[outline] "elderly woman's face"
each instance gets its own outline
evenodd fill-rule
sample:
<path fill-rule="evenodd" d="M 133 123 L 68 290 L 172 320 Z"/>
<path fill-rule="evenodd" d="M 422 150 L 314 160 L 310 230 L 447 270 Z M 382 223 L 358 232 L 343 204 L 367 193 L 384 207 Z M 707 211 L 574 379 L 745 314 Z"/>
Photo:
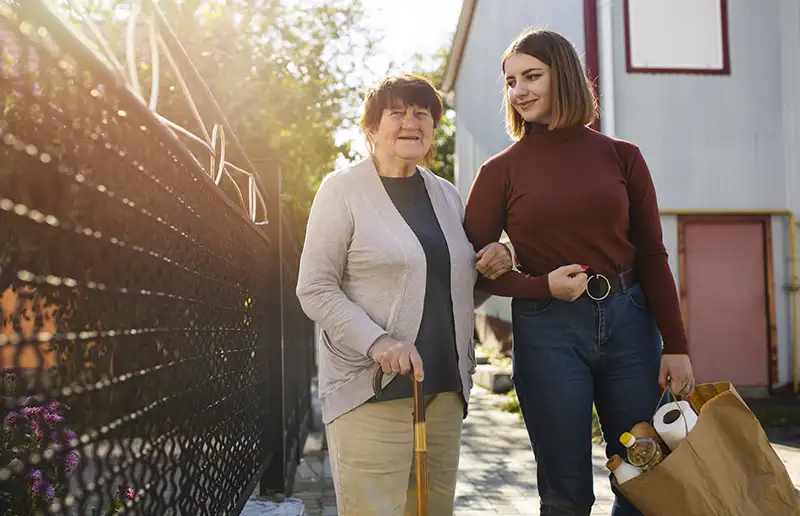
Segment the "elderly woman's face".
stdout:
<path fill-rule="evenodd" d="M 377 131 L 371 134 L 371 139 L 375 145 L 375 152 L 408 161 L 421 162 L 431 147 L 434 134 L 434 122 L 429 110 L 418 106 L 404 106 L 384 110 Z"/>

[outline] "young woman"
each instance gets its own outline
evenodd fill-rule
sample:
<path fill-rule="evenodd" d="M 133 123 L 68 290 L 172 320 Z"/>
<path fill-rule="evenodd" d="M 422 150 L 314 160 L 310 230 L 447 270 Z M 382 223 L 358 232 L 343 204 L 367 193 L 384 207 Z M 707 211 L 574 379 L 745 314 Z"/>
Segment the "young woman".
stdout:
<path fill-rule="evenodd" d="M 492 294 L 512 297 L 514 382 L 537 463 L 542 515 L 589 515 L 594 501 L 591 452 L 592 403 L 596 405 L 609 455 L 625 453 L 618 437 L 638 422 L 650 420 L 658 404 L 661 389 L 669 387 L 674 394 L 690 394 L 694 384 L 676 289 L 663 243 L 659 211 L 651 175 L 639 149 L 631 143 L 606 136 L 589 128 L 596 115 L 596 99 L 572 44 L 562 36 L 546 29 L 522 32 L 502 56 L 502 70 L 505 77 L 507 132 L 516 142 L 482 164 L 467 200 L 465 222 L 466 234 L 476 248 L 497 240 L 505 229 L 517 254 L 520 269 L 480 286 Z M 639 515 L 638 511 L 618 493 L 613 512 L 615 516 Z"/>

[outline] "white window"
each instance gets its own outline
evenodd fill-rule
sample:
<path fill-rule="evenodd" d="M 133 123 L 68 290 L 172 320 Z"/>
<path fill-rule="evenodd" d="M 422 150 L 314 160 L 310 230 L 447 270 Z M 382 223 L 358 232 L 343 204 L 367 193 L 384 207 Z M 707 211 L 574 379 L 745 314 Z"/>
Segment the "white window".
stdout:
<path fill-rule="evenodd" d="M 632 73 L 677 73 L 730 74 L 730 66 L 728 46 L 727 9 L 726 0 L 625 0 L 624 4 L 627 70 Z"/>

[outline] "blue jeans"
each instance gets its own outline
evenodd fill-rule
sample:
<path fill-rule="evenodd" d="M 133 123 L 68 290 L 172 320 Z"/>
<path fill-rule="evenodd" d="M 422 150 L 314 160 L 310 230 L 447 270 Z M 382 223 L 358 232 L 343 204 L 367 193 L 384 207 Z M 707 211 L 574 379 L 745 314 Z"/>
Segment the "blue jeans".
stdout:
<path fill-rule="evenodd" d="M 620 435 L 639 422 L 650 421 L 659 403 L 660 391 L 658 383 L 662 343 L 640 284 L 599 302 L 583 297 L 571 303 L 557 300 L 529 300 L 516 298 L 512 301 L 514 366 L 513 379 L 537 464 L 542 516 L 589 516 L 594 502 L 593 473 L 608 472 L 604 464 L 592 465 L 592 403 L 596 407 L 607 446 L 605 455 L 625 457 L 625 449 L 619 442 Z M 640 516 L 640 512 L 617 491 L 612 516 Z"/>

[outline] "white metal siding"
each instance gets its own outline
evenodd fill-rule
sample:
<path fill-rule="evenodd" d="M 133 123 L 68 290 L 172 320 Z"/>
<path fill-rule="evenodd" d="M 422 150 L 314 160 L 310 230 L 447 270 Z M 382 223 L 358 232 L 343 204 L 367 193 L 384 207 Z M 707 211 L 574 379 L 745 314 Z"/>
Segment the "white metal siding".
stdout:
<path fill-rule="evenodd" d="M 679 237 L 678 220 L 677 216 L 662 216 L 661 220 L 663 236 L 663 240 L 668 256 L 668 262 L 676 285 L 678 285 L 678 270 L 679 262 L 678 258 L 679 244 Z"/>
<path fill-rule="evenodd" d="M 627 74 L 625 66 L 625 32 L 622 1 L 614 3 L 615 93 L 617 135 L 639 145 L 652 171 L 662 209 L 782 209 L 787 207 L 781 76 L 781 3 L 744 0 L 730 0 L 728 4 L 728 27 L 732 74 L 728 76 L 676 74 Z"/>
<path fill-rule="evenodd" d="M 781 40 L 781 60 L 782 104 L 781 109 L 783 116 L 782 124 L 784 147 L 784 160 L 786 168 L 786 199 L 787 207 L 797 214 L 800 210 L 800 100 L 797 95 L 800 90 L 800 3 L 796 0 L 780 0 Z"/>

